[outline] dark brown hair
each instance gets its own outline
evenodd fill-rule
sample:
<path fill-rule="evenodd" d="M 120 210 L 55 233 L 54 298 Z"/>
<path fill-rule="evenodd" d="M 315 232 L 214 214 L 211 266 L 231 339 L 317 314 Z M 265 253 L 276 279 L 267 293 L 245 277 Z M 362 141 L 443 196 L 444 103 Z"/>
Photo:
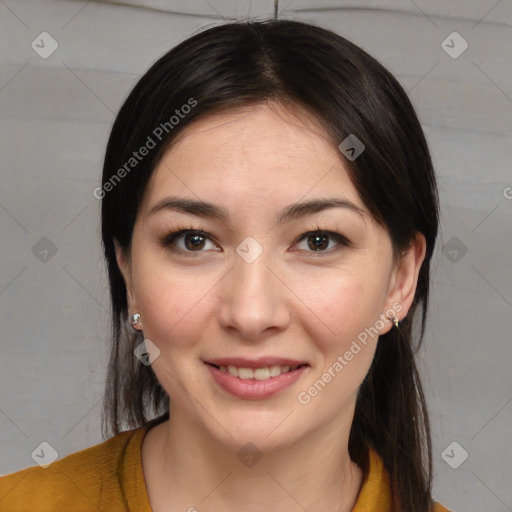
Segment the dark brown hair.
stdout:
<path fill-rule="evenodd" d="M 365 144 L 365 151 L 353 162 L 340 155 L 361 198 L 376 220 L 389 231 L 396 255 L 407 248 L 418 231 L 426 238 L 426 255 L 419 273 L 416 294 L 412 306 L 400 325 L 381 337 L 370 369 L 360 388 L 349 440 L 349 455 L 365 471 L 368 467 L 368 447 L 372 447 L 380 454 L 391 478 L 395 511 L 426 512 L 431 508 L 432 464 L 430 432 L 426 405 L 414 357 L 423 339 L 428 306 L 430 262 L 438 229 L 438 200 L 434 170 L 426 141 L 414 109 L 400 84 L 382 65 L 360 48 L 337 34 L 311 24 L 288 20 L 266 20 L 225 24 L 208 29 L 186 40 L 161 57 L 140 79 L 125 101 L 114 123 L 106 151 L 103 173 L 102 202 L 102 237 L 110 285 L 112 312 L 112 343 L 105 394 L 102 425 L 104 437 L 146 424 L 158 414 L 161 421 L 168 416 L 168 396 L 157 380 L 150 366 L 143 365 L 133 355 L 134 347 L 144 339 L 129 332 L 126 287 L 115 258 L 114 239 L 129 253 L 132 233 L 139 206 L 152 171 L 178 133 L 199 117 L 226 109 L 274 100 L 298 106 L 315 114 L 336 146 L 352 133 Z M 127 166 L 135 151 L 148 144 L 149 136 L 154 146 L 147 156 Z M 418 332 L 413 342 L 413 319 Z M 177 110 L 183 114 L 176 123 Z M 193 108 L 181 109 L 194 103 Z"/>

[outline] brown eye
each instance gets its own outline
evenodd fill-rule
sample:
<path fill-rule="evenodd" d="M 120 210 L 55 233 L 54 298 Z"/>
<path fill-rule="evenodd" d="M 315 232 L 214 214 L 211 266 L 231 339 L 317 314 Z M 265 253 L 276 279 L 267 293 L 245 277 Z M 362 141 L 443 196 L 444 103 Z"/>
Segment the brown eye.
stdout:
<path fill-rule="evenodd" d="M 172 248 L 170 249 L 179 252 L 187 253 L 197 252 L 195 253 L 205 252 L 204 250 L 209 240 L 214 249 L 216 247 L 211 240 L 211 238 L 201 231 L 186 229 L 181 230 L 172 232 L 164 237 L 161 241 L 162 248 Z"/>
<path fill-rule="evenodd" d="M 185 234 L 183 240 L 184 238 L 186 248 L 190 250 L 200 249 L 204 247 L 205 239 L 206 238 L 199 234 Z"/>
<path fill-rule="evenodd" d="M 331 253 L 331 249 L 328 249 L 331 240 L 333 240 L 339 245 L 332 248 L 332 251 L 339 249 L 340 246 L 345 247 L 351 246 L 348 239 L 342 235 L 338 233 L 322 230 L 318 230 L 318 231 L 306 233 L 299 239 L 299 243 L 306 239 L 308 249 L 305 249 L 309 252 L 315 252 L 320 253 L 327 252 Z"/>
<path fill-rule="evenodd" d="M 311 242 L 307 245 L 313 250 L 322 250 L 327 248 L 329 244 L 329 237 L 325 235 L 312 235 L 307 237 L 308 241 Z"/>

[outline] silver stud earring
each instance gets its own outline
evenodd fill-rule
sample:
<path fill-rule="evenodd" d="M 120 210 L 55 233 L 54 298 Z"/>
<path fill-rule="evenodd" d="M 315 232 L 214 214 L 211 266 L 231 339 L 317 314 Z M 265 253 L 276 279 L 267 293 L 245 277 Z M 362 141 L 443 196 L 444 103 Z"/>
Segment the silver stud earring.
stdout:
<path fill-rule="evenodd" d="M 140 321 L 141 316 L 140 313 L 133 313 L 131 317 L 131 326 L 136 330 L 137 330 L 135 327 L 137 324 L 142 325 Z"/>

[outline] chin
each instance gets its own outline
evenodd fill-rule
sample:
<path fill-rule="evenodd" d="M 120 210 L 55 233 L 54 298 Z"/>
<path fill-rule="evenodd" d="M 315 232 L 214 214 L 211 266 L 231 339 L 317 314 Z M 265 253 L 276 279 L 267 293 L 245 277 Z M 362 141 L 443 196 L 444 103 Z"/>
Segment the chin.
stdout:
<path fill-rule="evenodd" d="M 249 443 L 257 448 L 261 452 L 268 452 L 281 450 L 291 445 L 302 437 L 300 432 L 296 432 L 288 428 L 293 425 L 286 426 L 282 423 L 287 414 L 271 415 L 270 418 L 267 411 L 264 416 L 253 413 L 247 413 L 245 419 L 240 418 L 236 421 L 226 422 L 230 426 L 225 430 L 216 423 L 210 431 L 210 435 L 215 438 L 223 445 L 236 452 L 244 449 Z M 219 418 L 220 424 L 225 424 Z M 302 435 L 307 434 L 303 431 Z"/>

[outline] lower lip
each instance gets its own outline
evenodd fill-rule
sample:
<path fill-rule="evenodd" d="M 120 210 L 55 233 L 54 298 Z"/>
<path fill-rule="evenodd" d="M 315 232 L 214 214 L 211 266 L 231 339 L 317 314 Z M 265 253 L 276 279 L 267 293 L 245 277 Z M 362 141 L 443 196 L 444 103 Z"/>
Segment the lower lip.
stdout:
<path fill-rule="evenodd" d="M 292 371 L 262 381 L 255 379 L 242 379 L 233 376 L 226 372 L 223 372 L 219 369 L 211 364 L 205 363 L 212 376 L 219 386 L 233 395 L 243 399 L 263 399 L 276 394 L 294 384 L 308 367 L 302 366 Z"/>

